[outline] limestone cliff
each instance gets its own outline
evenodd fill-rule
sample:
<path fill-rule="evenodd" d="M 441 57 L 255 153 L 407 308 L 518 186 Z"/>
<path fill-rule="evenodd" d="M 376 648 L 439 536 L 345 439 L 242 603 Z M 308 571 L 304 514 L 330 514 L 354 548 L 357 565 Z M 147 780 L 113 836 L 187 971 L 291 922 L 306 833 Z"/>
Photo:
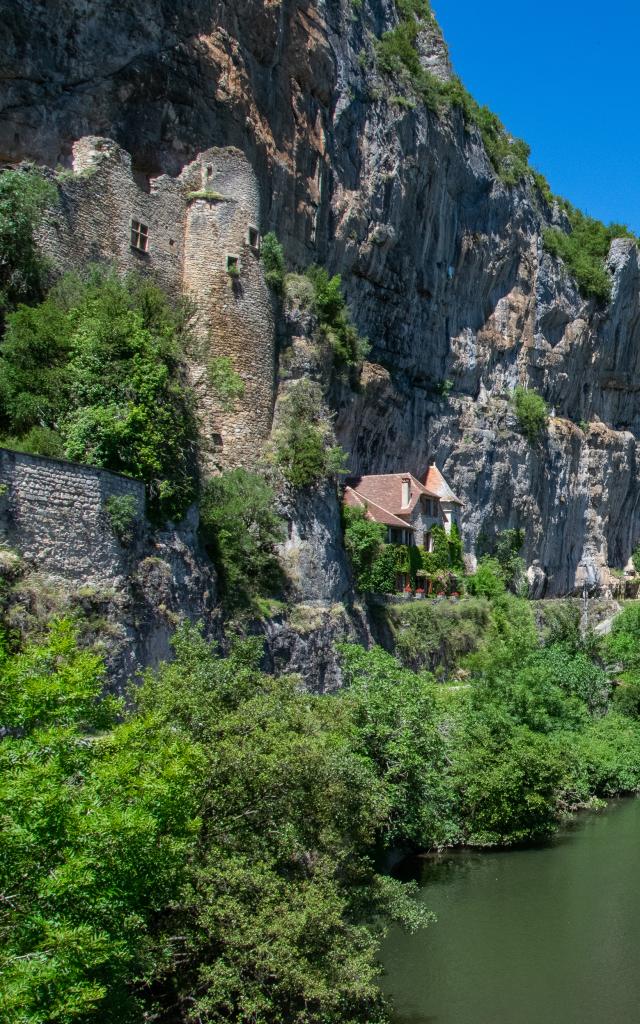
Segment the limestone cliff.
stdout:
<path fill-rule="evenodd" d="M 525 553 L 536 593 L 560 594 L 588 581 L 606 583 L 606 566 L 624 566 L 640 536 L 638 471 L 640 259 L 632 242 L 614 242 L 609 259 L 614 294 L 606 310 L 582 299 L 561 263 L 543 252 L 541 230 L 559 217 L 528 181 L 509 187 L 496 177 L 477 131 L 467 129 L 458 108 L 440 114 L 397 98 L 369 60 L 373 40 L 398 21 L 394 0 L 193 0 L 190 4 L 136 0 L 124 5 L 65 0 L 47 4 L 1 1 L 0 8 L 7 42 L 0 123 L 0 160 L 68 164 L 73 140 L 89 133 L 112 137 L 132 153 L 134 170 L 141 180 L 164 171 L 174 175 L 209 146 L 236 146 L 253 166 L 261 189 L 262 229 L 275 228 L 294 267 L 317 261 L 342 274 L 357 326 L 373 345 L 359 389 L 334 388 L 338 433 L 356 471 L 422 470 L 434 456 L 467 504 L 463 523 L 466 548 L 472 551 L 478 535 L 514 525 L 526 528 Z M 507 395 L 517 382 L 537 388 L 554 410 L 545 442 L 532 447 L 516 430 Z M 446 49 L 435 27 L 419 37 L 422 64 L 443 79 L 450 73 Z"/>

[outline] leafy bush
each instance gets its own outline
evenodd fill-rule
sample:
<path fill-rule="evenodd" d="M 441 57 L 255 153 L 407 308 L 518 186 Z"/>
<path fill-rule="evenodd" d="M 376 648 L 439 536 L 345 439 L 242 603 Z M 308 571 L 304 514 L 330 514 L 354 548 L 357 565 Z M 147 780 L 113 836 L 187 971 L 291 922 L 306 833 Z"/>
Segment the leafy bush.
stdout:
<path fill-rule="evenodd" d="M 611 295 L 611 277 L 604 264 L 608 254 L 611 243 L 615 238 L 635 238 L 626 226 L 614 223 L 607 225 L 582 213 L 564 200 L 563 205 L 570 222 L 570 229 L 568 233 L 558 228 L 548 228 L 543 235 L 543 244 L 547 251 L 564 262 L 569 272 L 574 278 L 583 297 L 593 298 L 600 303 L 609 302 Z"/>
<path fill-rule="evenodd" d="M 227 356 L 217 356 L 210 360 L 207 368 L 209 379 L 224 410 L 227 411 L 233 408 L 234 402 L 245 394 L 245 386 L 241 377 L 234 368 L 231 358 Z"/>
<path fill-rule="evenodd" d="M 640 545 L 633 550 L 632 556 L 632 562 L 636 573 L 640 573 Z"/>
<path fill-rule="evenodd" d="M 321 331 L 331 347 L 337 362 L 349 366 L 358 366 L 369 350 L 368 342 L 360 336 L 352 320 L 342 292 L 340 275 L 329 276 L 325 268 L 313 265 L 305 271 L 305 275 L 313 286 L 314 292 L 313 309 L 318 318 Z"/>
<path fill-rule="evenodd" d="M 513 398 L 514 409 L 518 422 L 518 428 L 531 444 L 535 443 L 546 429 L 548 418 L 548 410 L 543 398 L 534 391 L 519 386 L 514 389 Z"/>
<path fill-rule="evenodd" d="M 0 354 L 0 426 L 13 442 L 42 453 L 54 451 L 76 461 L 121 472 L 145 482 L 152 516 L 179 518 L 195 495 L 195 424 L 189 396 L 181 376 L 181 354 L 186 325 L 182 311 L 173 309 L 160 289 L 146 279 L 131 277 L 121 280 L 115 274 L 93 268 L 84 279 L 69 274 L 52 289 L 45 301 L 32 308 L 24 306 L 8 316 L 6 335 Z"/>
<path fill-rule="evenodd" d="M 374 565 L 383 550 L 386 534 L 386 530 L 384 526 L 369 519 L 365 509 L 343 505 L 342 510 L 342 516 L 345 548 L 349 557 L 358 588 L 361 592 L 369 589 L 371 572 Z"/>
<path fill-rule="evenodd" d="M 281 401 L 281 415 L 279 424 L 274 433 L 273 458 L 291 485 L 298 488 L 308 487 L 328 478 L 345 472 L 345 461 L 347 457 L 341 447 L 330 443 L 330 431 L 328 423 L 321 416 L 322 400 L 320 389 L 314 382 L 304 379 L 291 386 Z"/>
<path fill-rule="evenodd" d="M 496 559 L 489 556 L 483 556 L 478 562 L 475 574 L 468 577 L 466 581 L 467 590 L 472 595 L 492 600 L 504 594 L 506 589 L 501 565 Z"/>
<path fill-rule="evenodd" d="M 46 208 L 57 200 L 56 187 L 36 172 L 6 170 L 0 174 L 0 317 L 20 303 L 36 301 L 42 297 L 48 265 L 36 247 L 34 235 Z"/>
<path fill-rule="evenodd" d="M 133 495 L 112 495 L 106 501 L 105 508 L 112 530 L 120 542 L 125 545 L 132 542 L 134 527 L 138 512 L 137 502 Z"/>
<path fill-rule="evenodd" d="M 261 254 L 264 267 L 266 284 L 279 295 L 283 294 L 286 268 L 283 248 L 274 232 L 270 232 L 264 236 L 262 241 Z"/>
<path fill-rule="evenodd" d="M 200 500 L 200 520 L 204 540 L 212 555 L 218 569 L 225 604 L 232 610 L 251 607 L 260 596 L 269 596 L 280 591 L 282 579 L 274 547 L 285 538 L 284 523 L 275 510 L 275 496 L 267 482 L 256 474 L 239 467 L 211 479 L 204 485 Z"/>

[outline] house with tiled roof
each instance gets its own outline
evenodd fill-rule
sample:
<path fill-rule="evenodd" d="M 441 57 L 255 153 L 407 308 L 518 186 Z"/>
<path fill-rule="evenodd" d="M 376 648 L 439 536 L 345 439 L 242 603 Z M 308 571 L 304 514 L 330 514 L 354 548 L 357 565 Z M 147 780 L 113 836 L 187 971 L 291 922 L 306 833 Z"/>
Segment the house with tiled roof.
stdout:
<path fill-rule="evenodd" d="M 369 519 L 382 524 L 387 528 L 387 542 L 392 543 L 423 546 L 428 552 L 433 549 L 432 531 L 435 525 L 442 526 L 449 536 L 453 525 L 458 525 L 462 504 L 433 461 L 421 481 L 410 473 L 374 474 L 347 480 L 343 500 L 347 506 L 364 508 Z"/>

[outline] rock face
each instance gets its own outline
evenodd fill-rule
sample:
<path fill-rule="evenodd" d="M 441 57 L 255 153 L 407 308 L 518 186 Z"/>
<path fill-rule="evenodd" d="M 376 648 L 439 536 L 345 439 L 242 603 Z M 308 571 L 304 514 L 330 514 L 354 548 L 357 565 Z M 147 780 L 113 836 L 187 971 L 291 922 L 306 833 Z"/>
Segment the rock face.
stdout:
<path fill-rule="evenodd" d="M 606 310 L 583 300 L 561 264 L 542 250 L 541 231 L 558 217 L 529 182 L 508 188 L 495 175 L 476 130 L 467 130 L 458 109 L 438 116 L 423 106 L 397 102 L 394 85 L 374 71 L 371 40 L 397 23 L 394 0 L 254 0 L 133 1 L 125 5 L 62 0 L 55 4 L 1 2 L 0 9 L 7 41 L 0 132 L 0 158 L 11 163 L 27 158 L 51 164 L 68 163 L 73 141 L 89 132 L 113 138 L 132 153 L 135 174 L 178 173 L 199 152 L 213 146 L 235 146 L 245 154 L 259 181 L 264 228 L 276 229 L 292 266 L 317 261 L 342 274 L 356 323 L 373 347 L 358 390 L 338 388 L 336 429 L 356 472 L 381 472 L 409 466 L 418 474 L 433 456 L 466 504 L 462 531 L 469 552 L 479 537 L 515 525 L 526 530 L 525 554 L 536 593 L 549 596 L 608 582 L 607 566 L 623 567 L 640 537 L 637 441 L 640 431 L 640 266 L 637 248 L 628 241 L 614 242 L 609 256 L 614 295 Z M 532 446 L 518 433 L 507 395 L 517 383 L 537 389 L 554 410 L 546 438 Z M 420 34 L 419 47 L 423 65 L 443 79 L 451 73 L 445 48 L 436 28 Z"/>

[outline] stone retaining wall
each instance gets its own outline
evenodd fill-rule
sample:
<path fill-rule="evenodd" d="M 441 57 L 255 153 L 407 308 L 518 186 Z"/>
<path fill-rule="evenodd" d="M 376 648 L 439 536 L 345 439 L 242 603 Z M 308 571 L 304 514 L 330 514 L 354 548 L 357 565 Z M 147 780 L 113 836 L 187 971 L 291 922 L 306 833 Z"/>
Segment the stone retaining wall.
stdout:
<path fill-rule="evenodd" d="M 106 506 L 109 497 L 129 495 L 135 499 L 140 526 L 144 520 L 145 506 L 144 484 L 110 472 L 65 461 L 24 454 L 0 448 L 0 542 L 18 550 L 24 559 L 38 570 L 80 584 L 113 584 L 116 579 L 127 573 L 131 554 L 118 541 L 112 529 Z"/>

